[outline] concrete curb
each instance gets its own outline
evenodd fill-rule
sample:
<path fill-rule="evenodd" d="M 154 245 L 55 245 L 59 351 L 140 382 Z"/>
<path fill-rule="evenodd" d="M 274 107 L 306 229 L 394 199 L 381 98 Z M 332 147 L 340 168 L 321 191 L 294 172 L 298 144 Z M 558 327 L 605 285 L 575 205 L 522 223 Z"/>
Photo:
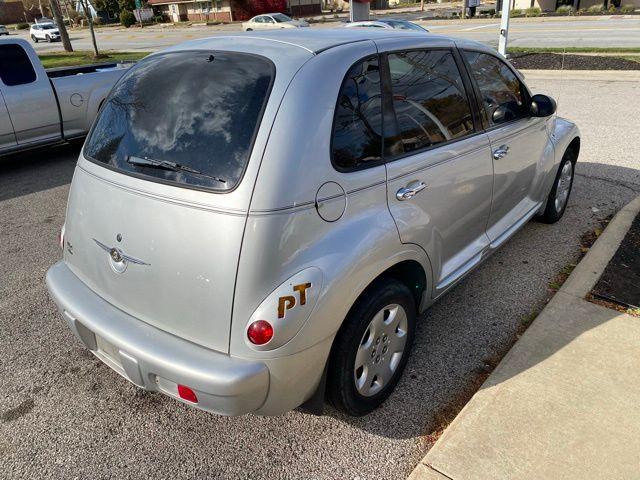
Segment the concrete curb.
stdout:
<path fill-rule="evenodd" d="M 636 82 L 640 81 L 640 70 L 531 70 L 523 69 L 519 71 L 525 76 L 525 80 L 534 79 L 549 79 L 569 81 L 580 80 L 596 80 L 612 82 Z"/>
<path fill-rule="evenodd" d="M 562 325 L 558 325 L 542 320 L 547 317 L 561 318 L 567 308 L 581 311 L 582 318 L 596 317 L 604 315 L 608 317 L 612 311 L 602 306 L 591 303 L 584 299 L 598 280 L 628 231 L 634 219 L 640 212 L 640 195 L 619 211 L 558 291 L 518 342 L 510 350 L 472 398 L 456 417 L 435 444 L 409 476 L 408 480 L 464 480 L 464 476 L 454 476 L 445 469 L 449 476 L 440 471 L 435 464 L 452 466 L 456 460 L 448 457 L 452 446 L 455 451 L 460 440 L 460 436 L 457 432 L 465 425 L 472 424 L 474 420 L 485 415 L 492 406 L 491 402 L 499 393 L 500 378 L 509 367 L 509 364 L 518 362 L 518 357 L 524 349 L 522 344 L 549 328 L 558 329 L 556 335 L 561 336 Z M 631 320 L 632 324 L 637 324 L 637 318 L 622 314 L 618 314 Z M 488 473 L 489 465 L 485 465 L 485 473 Z"/>

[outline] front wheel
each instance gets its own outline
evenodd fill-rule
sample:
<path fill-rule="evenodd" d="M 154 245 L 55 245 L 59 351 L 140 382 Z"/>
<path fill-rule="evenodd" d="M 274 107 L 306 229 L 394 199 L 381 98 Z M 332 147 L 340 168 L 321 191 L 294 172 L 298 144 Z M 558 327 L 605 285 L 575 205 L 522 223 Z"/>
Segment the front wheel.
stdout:
<path fill-rule="evenodd" d="M 38 40 L 36 36 L 35 35 L 31 35 L 31 37 L 34 42 L 34 43 L 38 43 Z"/>
<path fill-rule="evenodd" d="M 46 41 L 49 43 L 53 42 L 52 41 L 51 37 L 48 35 L 46 37 Z"/>
<path fill-rule="evenodd" d="M 558 170 L 554 184 L 548 197 L 546 207 L 543 213 L 536 220 L 551 224 L 559 221 L 562 217 L 566 209 L 571 191 L 574 177 L 575 163 L 575 153 L 573 149 L 569 149 L 564 155 Z"/>
<path fill-rule="evenodd" d="M 406 286 L 392 278 L 382 278 L 377 281 L 362 294 L 350 311 L 334 343 L 330 359 L 327 380 L 327 399 L 338 409 L 349 415 L 360 416 L 369 413 L 385 401 L 392 392 L 400 378 L 407 362 L 414 336 L 416 319 L 416 309 L 414 299 Z"/>

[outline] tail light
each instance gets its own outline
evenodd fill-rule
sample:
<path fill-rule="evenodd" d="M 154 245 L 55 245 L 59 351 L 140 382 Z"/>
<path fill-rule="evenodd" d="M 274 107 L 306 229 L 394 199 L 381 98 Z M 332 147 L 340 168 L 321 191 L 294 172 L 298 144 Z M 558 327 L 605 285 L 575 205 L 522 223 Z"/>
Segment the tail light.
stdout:
<path fill-rule="evenodd" d="M 179 397 L 191 403 L 198 403 L 198 400 L 196 395 L 194 391 L 190 388 L 186 386 L 178 384 L 177 388 L 178 390 Z"/>
<path fill-rule="evenodd" d="M 264 320 L 257 320 L 249 325 L 247 331 L 247 335 L 249 339 L 253 344 L 258 345 L 263 345 L 267 343 L 272 339 L 274 332 L 272 325 L 268 322 Z"/>

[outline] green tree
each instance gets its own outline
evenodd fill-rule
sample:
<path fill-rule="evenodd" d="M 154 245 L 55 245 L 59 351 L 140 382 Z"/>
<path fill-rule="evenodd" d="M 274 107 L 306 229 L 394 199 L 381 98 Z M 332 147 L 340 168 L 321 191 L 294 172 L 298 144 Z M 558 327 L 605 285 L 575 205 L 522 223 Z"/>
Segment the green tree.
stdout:
<path fill-rule="evenodd" d="M 136 9 L 135 0 L 117 0 L 119 6 L 119 10 L 122 11 L 127 11 L 131 12 Z"/>
<path fill-rule="evenodd" d="M 120 10 L 119 4 L 118 0 L 95 0 L 94 3 L 95 8 L 99 11 L 104 11 L 108 13 L 110 17 L 116 16 Z"/>

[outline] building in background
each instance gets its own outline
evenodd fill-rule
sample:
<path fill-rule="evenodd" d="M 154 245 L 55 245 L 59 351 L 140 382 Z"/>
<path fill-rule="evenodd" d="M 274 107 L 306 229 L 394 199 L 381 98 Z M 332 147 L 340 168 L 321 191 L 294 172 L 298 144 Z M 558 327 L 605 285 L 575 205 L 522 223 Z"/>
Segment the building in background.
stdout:
<path fill-rule="evenodd" d="M 606 9 L 613 3 L 612 0 L 512 0 L 512 9 L 524 9 L 532 7 L 537 7 L 546 12 L 556 11 L 560 6 L 571 6 L 576 10 L 587 9 L 593 6 L 597 6 L 601 5 Z M 621 6 L 631 5 L 640 8 L 640 0 L 621 0 L 620 5 Z"/>
<path fill-rule="evenodd" d="M 174 22 L 188 21 L 203 22 L 221 21 L 226 22 L 247 20 L 258 14 L 282 12 L 296 17 L 316 15 L 321 13 L 321 0 L 214 0 L 210 1 L 178 0 L 148 0 L 148 4 L 153 7 L 156 14 L 161 15 L 169 21 Z"/>
<path fill-rule="evenodd" d="M 26 22 L 33 22 L 38 18 L 43 17 L 40 8 L 41 5 L 45 16 L 49 16 L 51 12 L 48 6 L 48 1 L 45 0 L 41 2 L 29 2 L 30 4 L 27 8 L 22 0 L 0 0 L 0 24 L 8 24 Z"/>

